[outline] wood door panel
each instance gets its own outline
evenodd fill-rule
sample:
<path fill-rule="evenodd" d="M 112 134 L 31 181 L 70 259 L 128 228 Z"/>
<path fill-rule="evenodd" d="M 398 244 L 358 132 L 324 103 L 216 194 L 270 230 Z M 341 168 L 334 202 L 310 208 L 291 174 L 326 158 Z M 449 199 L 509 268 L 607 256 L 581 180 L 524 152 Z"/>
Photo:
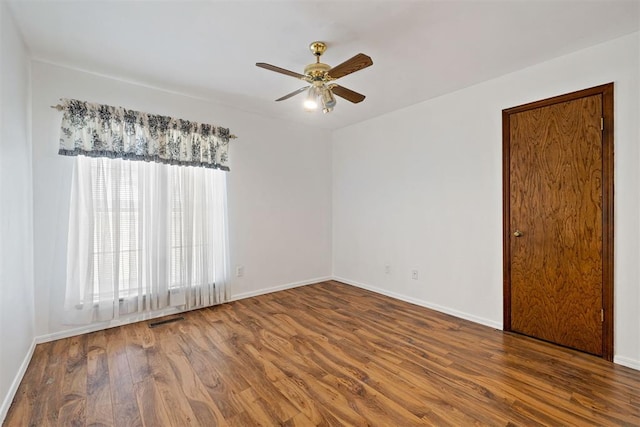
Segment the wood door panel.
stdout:
<path fill-rule="evenodd" d="M 518 229 L 523 236 L 510 238 L 511 330 L 598 355 L 602 354 L 602 324 L 601 320 L 603 268 L 602 255 L 603 226 L 602 189 L 602 95 L 598 94 L 512 114 L 509 119 L 510 155 L 509 169 L 510 177 L 510 236 Z"/>

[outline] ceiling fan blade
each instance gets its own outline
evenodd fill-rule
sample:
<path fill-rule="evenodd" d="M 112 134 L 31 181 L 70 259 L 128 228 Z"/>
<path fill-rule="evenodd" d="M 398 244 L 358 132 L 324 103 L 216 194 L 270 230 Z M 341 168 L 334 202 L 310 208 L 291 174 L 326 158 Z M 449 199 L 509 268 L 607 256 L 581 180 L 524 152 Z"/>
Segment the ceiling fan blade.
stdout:
<path fill-rule="evenodd" d="M 311 86 L 305 86 L 286 95 L 278 99 L 275 100 L 277 101 L 282 101 L 290 98 L 308 89 Z"/>
<path fill-rule="evenodd" d="M 357 103 L 361 102 L 365 99 L 365 95 L 356 92 L 346 88 L 339 85 L 336 85 L 331 89 L 334 94 L 343 98 L 353 103 Z"/>
<path fill-rule="evenodd" d="M 333 78 L 337 79 L 370 66 L 374 64 L 371 58 L 363 53 L 360 53 L 342 63 L 334 67 L 328 71 L 328 75 Z"/>
<path fill-rule="evenodd" d="M 305 79 L 306 77 L 305 75 L 294 72 L 286 69 L 269 64 L 265 63 L 256 63 L 256 66 L 269 70 L 301 79 Z"/>

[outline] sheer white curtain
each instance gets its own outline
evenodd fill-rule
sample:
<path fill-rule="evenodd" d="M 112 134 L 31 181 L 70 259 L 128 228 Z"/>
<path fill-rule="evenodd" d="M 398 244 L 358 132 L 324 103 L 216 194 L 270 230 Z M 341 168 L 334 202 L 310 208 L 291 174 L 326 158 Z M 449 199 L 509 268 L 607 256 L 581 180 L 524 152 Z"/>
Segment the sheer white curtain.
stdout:
<path fill-rule="evenodd" d="M 226 173 L 217 169 L 169 165 L 151 162 L 77 156 L 72 184 L 68 246 L 66 306 L 70 322 L 82 323 L 115 319 L 122 315 L 156 310 L 171 306 L 189 309 L 221 303 L 227 300 L 228 252 L 226 201 Z"/>

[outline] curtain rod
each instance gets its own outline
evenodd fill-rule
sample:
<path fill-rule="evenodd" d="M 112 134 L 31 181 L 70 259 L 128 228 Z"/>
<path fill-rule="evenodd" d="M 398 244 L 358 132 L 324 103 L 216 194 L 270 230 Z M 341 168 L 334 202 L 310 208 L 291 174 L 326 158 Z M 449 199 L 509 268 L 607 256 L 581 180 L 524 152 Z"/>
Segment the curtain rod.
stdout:
<path fill-rule="evenodd" d="M 50 106 L 50 108 L 57 109 L 55 110 L 61 111 L 65 108 L 62 105 L 58 104 L 56 105 Z M 230 139 L 236 139 L 239 137 L 235 136 L 237 135 L 231 134 L 229 136 Z"/>

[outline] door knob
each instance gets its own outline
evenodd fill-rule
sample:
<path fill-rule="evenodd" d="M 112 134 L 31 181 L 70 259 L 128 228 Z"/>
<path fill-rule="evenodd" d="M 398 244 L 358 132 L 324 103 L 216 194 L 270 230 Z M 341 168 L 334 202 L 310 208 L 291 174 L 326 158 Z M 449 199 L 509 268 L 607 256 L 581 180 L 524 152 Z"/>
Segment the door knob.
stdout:
<path fill-rule="evenodd" d="M 517 230 L 512 234 L 516 237 L 520 237 L 524 234 L 521 231 Z"/>

